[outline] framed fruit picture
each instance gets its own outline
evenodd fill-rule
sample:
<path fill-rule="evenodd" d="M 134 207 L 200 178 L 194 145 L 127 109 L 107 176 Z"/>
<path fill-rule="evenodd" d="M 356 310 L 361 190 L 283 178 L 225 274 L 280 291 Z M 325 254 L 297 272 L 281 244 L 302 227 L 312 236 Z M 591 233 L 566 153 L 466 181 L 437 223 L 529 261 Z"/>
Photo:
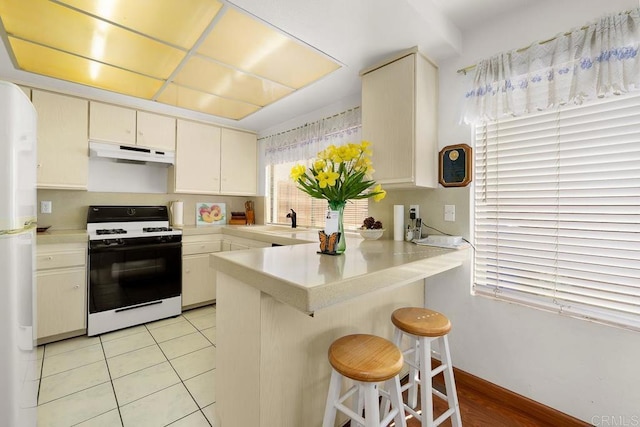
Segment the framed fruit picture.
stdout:
<path fill-rule="evenodd" d="M 196 226 L 217 225 L 226 224 L 226 207 L 224 203 L 214 203 L 198 202 L 196 205 Z"/>

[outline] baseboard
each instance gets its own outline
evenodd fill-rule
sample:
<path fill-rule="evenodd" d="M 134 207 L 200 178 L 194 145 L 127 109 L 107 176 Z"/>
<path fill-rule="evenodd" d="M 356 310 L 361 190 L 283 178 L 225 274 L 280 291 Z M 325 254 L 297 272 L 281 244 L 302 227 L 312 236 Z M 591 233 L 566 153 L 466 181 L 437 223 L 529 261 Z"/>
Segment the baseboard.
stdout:
<path fill-rule="evenodd" d="M 454 367 L 454 374 L 456 385 L 470 389 L 484 395 L 489 395 L 494 400 L 505 406 L 521 412 L 540 421 L 541 425 L 551 425 L 567 427 L 580 427 L 589 426 L 589 424 L 571 416 L 502 387 Z M 433 367 L 441 365 L 438 360 L 432 359 Z"/>

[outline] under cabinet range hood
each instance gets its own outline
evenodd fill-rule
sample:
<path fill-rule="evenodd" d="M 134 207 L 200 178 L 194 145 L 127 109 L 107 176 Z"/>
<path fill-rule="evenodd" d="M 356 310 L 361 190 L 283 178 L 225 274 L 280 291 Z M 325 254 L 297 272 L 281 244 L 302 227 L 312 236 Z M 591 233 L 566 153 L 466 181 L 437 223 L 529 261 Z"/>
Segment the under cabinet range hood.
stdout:
<path fill-rule="evenodd" d="M 162 151 L 155 149 L 143 147 L 113 144 L 94 141 L 89 141 L 89 152 L 91 157 L 97 157 L 138 162 L 153 163 L 159 163 L 169 165 L 175 164 L 175 151 Z"/>

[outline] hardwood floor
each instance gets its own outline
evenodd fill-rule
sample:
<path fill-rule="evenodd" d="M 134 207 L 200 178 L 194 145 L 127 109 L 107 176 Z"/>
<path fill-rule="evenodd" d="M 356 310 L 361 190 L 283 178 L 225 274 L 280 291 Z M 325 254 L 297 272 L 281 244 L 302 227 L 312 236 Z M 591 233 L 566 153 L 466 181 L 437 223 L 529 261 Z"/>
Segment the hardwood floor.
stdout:
<path fill-rule="evenodd" d="M 454 369 L 456 378 L 456 385 L 463 427 L 586 427 L 590 425 L 574 418 L 551 409 L 495 385 L 486 382 L 465 372 Z M 436 418 L 447 409 L 447 403 L 434 396 L 434 410 Z M 434 379 L 434 387 L 444 393 L 444 380 L 441 373 Z M 421 427 L 420 422 L 411 416 L 407 421 L 407 427 Z M 447 419 L 440 425 L 444 427 L 452 427 L 451 420 Z"/>
<path fill-rule="evenodd" d="M 488 388 L 484 388 L 485 392 L 479 391 L 473 376 L 464 372 L 456 371 L 456 383 L 463 427 L 558 427 L 589 426 L 589 425 L 569 416 L 556 412 L 553 416 L 553 420 L 548 414 L 542 414 L 538 411 L 528 409 L 537 404 L 529 405 L 521 403 L 531 401 L 508 391 L 492 385 Z M 444 412 L 447 408 L 446 402 L 434 396 L 434 409 L 436 417 Z M 435 377 L 434 386 L 444 393 L 444 381 L 441 374 Z M 410 418 L 407 422 L 407 427 L 421 427 L 420 421 Z M 440 425 L 448 427 L 452 425 L 449 418 Z"/>

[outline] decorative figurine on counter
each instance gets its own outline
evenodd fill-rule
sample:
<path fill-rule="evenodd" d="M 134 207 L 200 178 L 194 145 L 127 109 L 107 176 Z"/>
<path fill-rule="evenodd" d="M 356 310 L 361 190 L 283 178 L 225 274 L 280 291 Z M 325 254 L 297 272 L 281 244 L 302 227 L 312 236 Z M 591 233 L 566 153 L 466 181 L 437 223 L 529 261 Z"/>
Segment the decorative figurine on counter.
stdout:
<path fill-rule="evenodd" d="M 319 231 L 320 249 L 318 253 L 332 255 L 340 255 L 336 251 L 338 242 L 341 234 L 340 232 L 335 232 L 327 235 L 323 230 Z"/>

